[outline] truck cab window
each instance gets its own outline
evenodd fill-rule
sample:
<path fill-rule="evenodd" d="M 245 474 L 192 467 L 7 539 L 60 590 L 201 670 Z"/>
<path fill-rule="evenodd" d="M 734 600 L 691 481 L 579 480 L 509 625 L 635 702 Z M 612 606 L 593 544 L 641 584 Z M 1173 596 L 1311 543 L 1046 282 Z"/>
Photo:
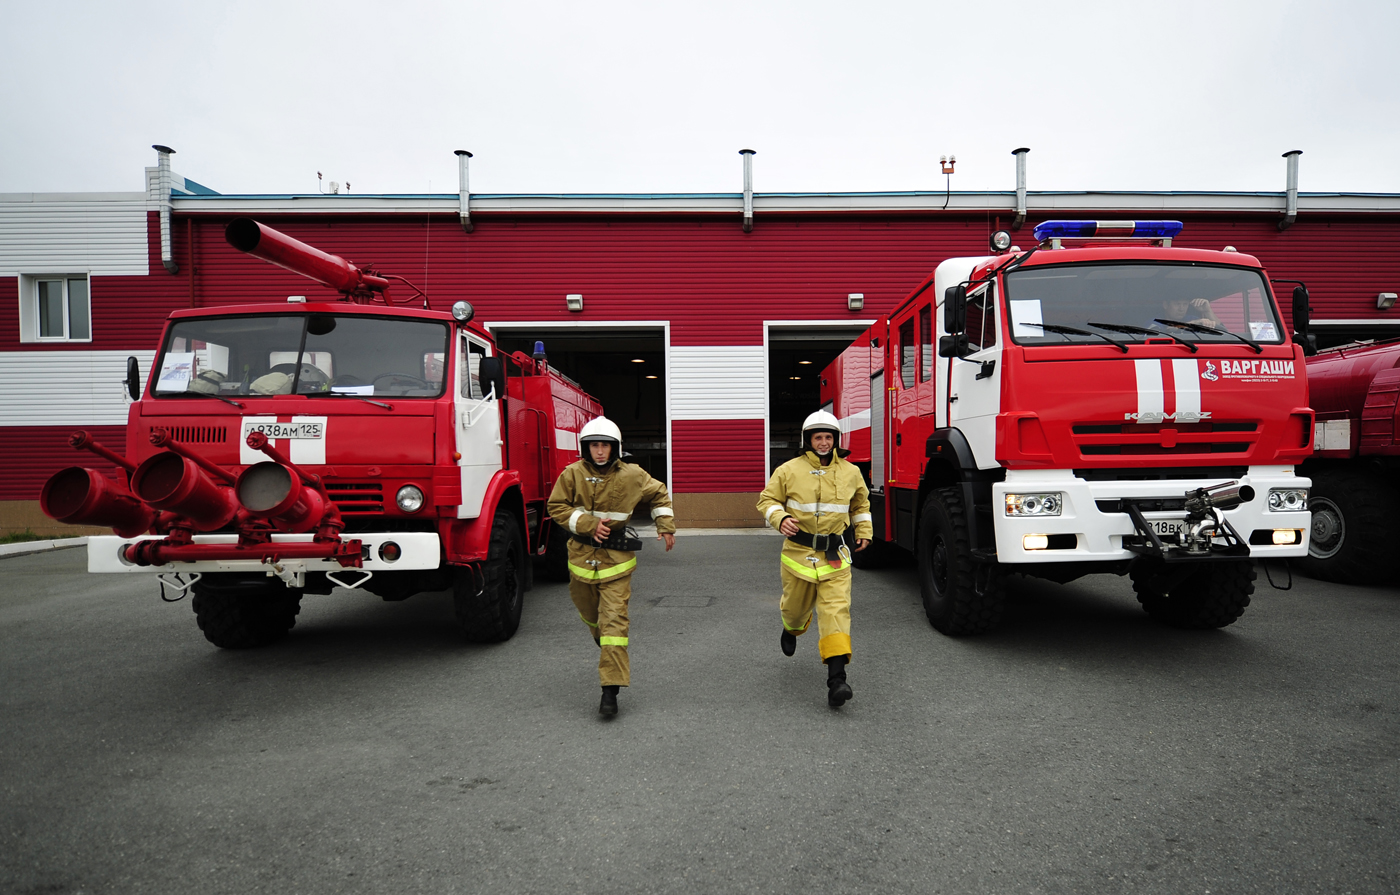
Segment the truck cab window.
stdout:
<path fill-rule="evenodd" d="M 899 333 L 900 368 L 902 385 L 905 389 L 914 387 L 917 363 L 917 352 L 915 340 L 915 321 L 911 318 L 900 324 Z"/>
<path fill-rule="evenodd" d="M 919 380 L 926 383 L 931 378 L 933 369 L 933 344 L 932 305 L 925 305 L 919 312 L 919 329 L 921 366 Z"/>
<path fill-rule="evenodd" d="M 967 309 L 967 332 L 970 348 L 975 351 L 991 347 L 996 344 L 996 335 L 995 304 L 992 287 L 988 286 L 979 291 L 968 296 Z"/>
<path fill-rule="evenodd" d="M 485 354 L 485 347 L 467 338 L 462 338 L 463 350 L 460 357 L 462 364 L 461 392 L 464 397 L 475 399 L 481 399 L 485 397 L 480 379 L 480 363 Z"/>

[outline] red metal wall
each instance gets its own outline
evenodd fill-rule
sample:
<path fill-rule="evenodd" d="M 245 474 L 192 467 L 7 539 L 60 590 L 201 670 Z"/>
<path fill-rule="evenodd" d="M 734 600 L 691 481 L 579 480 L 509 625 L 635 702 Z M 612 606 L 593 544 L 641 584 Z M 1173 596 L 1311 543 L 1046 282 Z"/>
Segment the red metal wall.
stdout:
<path fill-rule="evenodd" d="M 744 234 L 737 216 L 656 215 L 506 216 L 474 214 L 475 233 L 463 234 L 455 215 L 411 216 L 396 214 L 323 217 L 264 214 L 258 220 L 332 253 L 406 277 L 427 290 L 436 309 L 465 297 L 477 307 L 477 320 L 670 320 L 674 345 L 761 345 L 763 320 L 871 318 L 888 311 L 939 262 L 949 256 L 985 254 L 988 234 L 1009 222 L 988 214 L 883 216 L 844 214 L 757 217 L 753 233 Z M 144 277 L 97 277 L 92 284 L 94 341 L 83 349 L 116 350 L 154 347 L 164 316 L 173 308 L 287 299 L 288 295 L 326 296 L 330 290 L 231 249 L 222 237 L 229 215 L 176 213 L 172 232 L 179 275 L 169 275 L 160 264 L 156 215 L 148 217 L 151 274 Z M 1375 294 L 1400 290 L 1400 215 L 1304 216 L 1289 231 L 1276 230 L 1277 216 L 1184 215 L 1186 228 L 1176 245 L 1218 248 L 1227 244 L 1259 257 L 1274 276 L 1308 281 L 1316 318 L 1376 318 Z M 679 492 L 758 490 L 764 479 L 762 422 L 748 420 L 673 422 L 673 489 Z M 0 499 L 33 499 L 47 473 L 75 461 L 61 442 L 67 431 L 0 427 L 13 467 L 0 478 Z M 0 343 L 4 350 L 73 350 L 72 345 L 19 345 L 16 303 L 0 309 Z M 563 305 L 568 292 L 585 295 L 583 314 L 568 314 Z M 865 309 L 853 314 L 845 308 L 848 292 L 864 292 Z M 1029 248 L 1034 219 L 1014 236 Z M 1076 218 L 1127 217 L 1117 213 L 1062 215 Z M 1283 312 L 1289 314 L 1287 289 L 1281 289 Z M 18 288 L 11 277 L 0 288 Z"/>

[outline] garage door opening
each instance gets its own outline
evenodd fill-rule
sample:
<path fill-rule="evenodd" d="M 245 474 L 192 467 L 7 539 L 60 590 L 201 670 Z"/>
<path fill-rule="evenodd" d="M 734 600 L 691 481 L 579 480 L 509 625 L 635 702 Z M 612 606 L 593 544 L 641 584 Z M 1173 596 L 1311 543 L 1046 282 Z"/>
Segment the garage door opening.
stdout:
<path fill-rule="evenodd" d="M 623 450 L 632 455 L 627 459 L 669 486 L 666 402 L 666 361 L 664 328 L 592 328 L 571 324 L 566 328 L 527 326 L 492 327 L 493 334 L 503 350 L 531 355 L 536 341 L 543 341 L 548 364 L 574 381 L 603 405 L 605 415 L 619 426 L 624 436 Z"/>
<path fill-rule="evenodd" d="M 801 424 L 810 413 L 820 409 L 820 374 L 825 367 L 863 332 L 868 324 L 853 325 L 844 321 L 838 325 L 768 324 L 768 474 L 797 454 L 801 444 Z"/>

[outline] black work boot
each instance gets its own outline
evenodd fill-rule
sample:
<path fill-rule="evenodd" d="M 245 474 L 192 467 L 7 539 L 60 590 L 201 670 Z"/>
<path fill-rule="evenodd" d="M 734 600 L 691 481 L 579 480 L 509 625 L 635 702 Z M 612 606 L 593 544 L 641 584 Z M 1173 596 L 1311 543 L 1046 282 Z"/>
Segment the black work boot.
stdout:
<path fill-rule="evenodd" d="M 848 659 L 845 655 L 827 659 L 828 673 L 828 704 L 832 707 L 839 707 L 853 697 L 853 692 L 846 679 L 845 669 Z"/>
<path fill-rule="evenodd" d="M 618 712 L 617 696 L 620 688 L 616 685 L 602 686 L 602 695 L 599 707 L 599 713 L 608 716 L 615 716 Z"/>
<path fill-rule="evenodd" d="M 784 655 L 790 657 L 794 655 L 797 643 L 796 635 L 785 629 L 782 633 L 780 640 L 780 645 Z"/>

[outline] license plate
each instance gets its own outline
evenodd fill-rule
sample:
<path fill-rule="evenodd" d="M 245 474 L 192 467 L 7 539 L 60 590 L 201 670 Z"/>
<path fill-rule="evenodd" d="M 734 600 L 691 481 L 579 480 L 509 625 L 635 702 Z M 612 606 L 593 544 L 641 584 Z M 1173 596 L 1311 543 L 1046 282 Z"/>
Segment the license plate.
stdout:
<path fill-rule="evenodd" d="M 1165 536 L 1175 536 L 1180 534 L 1185 531 L 1186 524 L 1185 520 L 1149 520 L 1148 523 L 1152 531 L 1160 537 Z"/>
<path fill-rule="evenodd" d="M 248 435 L 253 432 L 261 432 L 270 440 L 306 439 L 313 440 L 323 440 L 325 426 L 323 422 L 249 422 L 245 424 L 243 435 L 245 442 Z"/>

